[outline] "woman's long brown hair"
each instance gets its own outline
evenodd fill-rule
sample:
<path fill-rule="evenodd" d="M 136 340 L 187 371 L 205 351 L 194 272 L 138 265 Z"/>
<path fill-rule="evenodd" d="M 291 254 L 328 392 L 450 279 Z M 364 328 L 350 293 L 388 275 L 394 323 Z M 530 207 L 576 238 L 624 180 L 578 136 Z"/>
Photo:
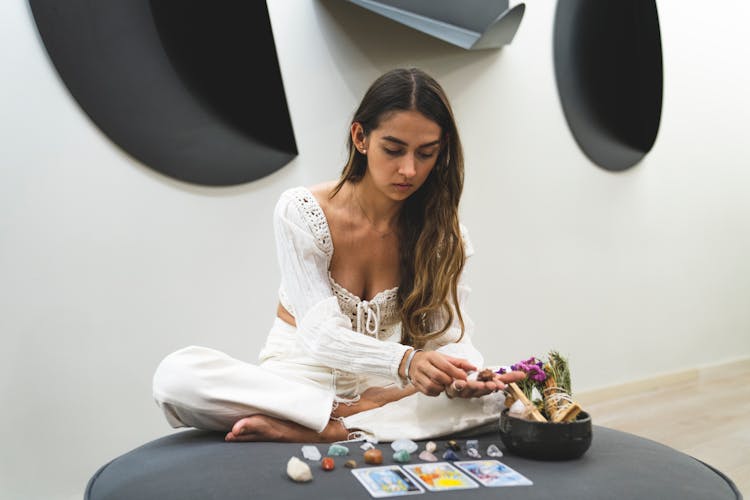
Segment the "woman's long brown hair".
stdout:
<path fill-rule="evenodd" d="M 402 324 L 402 343 L 420 348 L 428 341 L 445 333 L 457 317 L 463 337 L 464 323 L 458 300 L 458 281 L 464 265 L 465 256 L 458 218 L 458 207 L 463 187 L 464 168 L 461 144 L 450 105 L 444 91 L 434 79 L 422 71 L 414 68 L 392 70 L 379 77 L 367 91 L 352 120 L 361 124 L 366 135 L 378 127 L 381 120 L 394 111 L 416 110 L 441 127 L 442 140 L 435 166 L 422 186 L 405 201 L 399 216 L 400 256 L 400 281 L 398 295 Z M 332 198 L 347 181 L 357 184 L 361 180 L 367 168 L 367 158 L 355 148 L 350 134 L 348 141 L 349 157 L 338 183 L 331 193 Z"/>

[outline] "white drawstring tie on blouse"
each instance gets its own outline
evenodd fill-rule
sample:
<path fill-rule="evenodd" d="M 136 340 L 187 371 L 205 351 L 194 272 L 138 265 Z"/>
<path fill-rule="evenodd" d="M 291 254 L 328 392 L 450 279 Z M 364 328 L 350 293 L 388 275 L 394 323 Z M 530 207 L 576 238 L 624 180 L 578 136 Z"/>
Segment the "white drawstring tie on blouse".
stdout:
<path fill-rule="evenodd" d="M 374 337 L 378 336 L 380 325 L 380 305 L 376 302 L 370 302 L 366 300 L 363 300 L 356 305 L 357 317 L 357 331 Z"/>

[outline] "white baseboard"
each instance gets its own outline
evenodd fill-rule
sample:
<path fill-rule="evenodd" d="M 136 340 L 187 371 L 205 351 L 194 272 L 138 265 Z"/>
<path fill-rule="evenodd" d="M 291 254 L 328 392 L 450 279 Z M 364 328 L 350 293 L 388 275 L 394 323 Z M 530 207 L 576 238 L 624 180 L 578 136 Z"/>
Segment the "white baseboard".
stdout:
<path fill-rule="evenodd" d="M 726 373 L 741 367 L 750 367 L 750 356 L 733 360 L 711 364 L 674 372 L 665 373 L 628 382 L 581 391 L 575 392 L 575 399 L 585 407 L 610 400 L 615 397 L 619 398 L 659 390 L 667 386 L 675 385 L 697 381 L 699 377 L 709 377 L 714 372 L 721 372 Z"/>

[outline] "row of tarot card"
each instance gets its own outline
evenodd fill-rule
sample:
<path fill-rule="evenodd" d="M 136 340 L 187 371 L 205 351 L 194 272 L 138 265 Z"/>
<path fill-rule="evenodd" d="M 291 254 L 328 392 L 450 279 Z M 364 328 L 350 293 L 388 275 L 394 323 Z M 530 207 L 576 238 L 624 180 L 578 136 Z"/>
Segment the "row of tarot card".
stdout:
<path fill-rule="evenodd" d="M 530 485 L 534 484 L 529 479 L 497 460 L 466 461 L 411 464 L 399 466 L 395 465 L 351 470 L 355 476 L 373 497 L 380 498 L 424 493 L 425 489 L 429 491 L 444 491 L 474 488 L 478 488 L 480 484 L 487 487 Z"/>

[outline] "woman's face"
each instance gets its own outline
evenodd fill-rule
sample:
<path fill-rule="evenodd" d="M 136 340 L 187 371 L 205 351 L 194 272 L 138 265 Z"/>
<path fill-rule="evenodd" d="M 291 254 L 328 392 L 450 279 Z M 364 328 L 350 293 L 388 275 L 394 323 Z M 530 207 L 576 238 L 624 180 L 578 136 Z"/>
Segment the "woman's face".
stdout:
<path fill-rule="evenodd" d="M 374 187 L 394 201 L 403 201 L 420 188 L 435 165 L 441 146 L 442 131 L 440 126 L 417 111 L 396 111 L 386 116 L 380 123 L 366 138 L 359 123 L 352 124 L 352 136 L 354 143 L 360 150 L 366 150 L 367 162 L 368 167 L 363 180 L 372 183 Z"/>

